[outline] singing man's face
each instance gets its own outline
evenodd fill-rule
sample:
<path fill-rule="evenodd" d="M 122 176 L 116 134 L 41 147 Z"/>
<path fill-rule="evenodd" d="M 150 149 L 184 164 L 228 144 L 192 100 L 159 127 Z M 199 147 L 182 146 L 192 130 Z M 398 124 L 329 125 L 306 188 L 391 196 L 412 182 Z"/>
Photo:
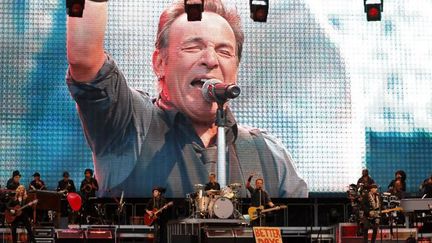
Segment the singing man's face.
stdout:
<path fill-rule="evenodd" d="M 209 12 L 204 12 L 201 21 L 187 21 L 187 15 L 183 14 L 174 21 L 169 31 L 169 41 L 166 58 L 161 57 L 160 65 L 154 70 L 159 70 L 159 75 L 164 76 L 164 80 L 160 82 L 160 86 L 169 97 L 169 103 L 177 109 L 185 114 L 195 122 L 199 122 L 211 124 L 214 123 L 217 106 L 215 103 L 211 104 L 204 100 L 201 91 L 203 83 L 199 80 L 215 78 L 227 84 L 237 83 L 238 61 L 236 51 L 236 42 L 234 33 L 227 21 L 217 14 Z"/>
<path fill-rule="evenodd" d="M 255 183 L 256 185 L 256 189 L 262 189 L 263 187 L 263 181 L 259 179 L 258 180 L 257 179 Z"/>

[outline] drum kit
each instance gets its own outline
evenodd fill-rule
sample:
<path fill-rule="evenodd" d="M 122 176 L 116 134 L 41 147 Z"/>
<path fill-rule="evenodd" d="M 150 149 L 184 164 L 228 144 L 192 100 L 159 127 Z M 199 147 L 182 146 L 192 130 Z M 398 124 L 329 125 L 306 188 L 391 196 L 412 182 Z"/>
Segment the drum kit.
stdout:
<path fill-rule="evenodd" d="M 191 217 L 196 218 L 212 218 L 221 219 L 238 218 L 243 217 L 239 211 L 240 203 L 239 191 L 241 187 L 241 183 L 233 183 L 228 186 L 223 188 L 220 190 L 204 190 L 205 186 L 201 184 L 195 184 L 194 186 L 195 192 L 186 195 L 187 198 L 190 204 L 191 212 L 192 212 Z"/>

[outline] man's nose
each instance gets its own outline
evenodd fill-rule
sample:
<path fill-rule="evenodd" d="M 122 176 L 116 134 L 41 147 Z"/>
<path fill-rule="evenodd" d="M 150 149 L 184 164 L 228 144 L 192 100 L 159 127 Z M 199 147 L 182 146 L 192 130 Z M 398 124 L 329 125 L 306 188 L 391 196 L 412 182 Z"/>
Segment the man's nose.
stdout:
<path fill-rule="evenodd" d="M 201 58 L 201 64 L 206 66 L 209 69 L 213 69 L 217 67 L 218 67 L 219 63 L 218 57 L 216 51 L 212 48 L 206 48 Z"/>

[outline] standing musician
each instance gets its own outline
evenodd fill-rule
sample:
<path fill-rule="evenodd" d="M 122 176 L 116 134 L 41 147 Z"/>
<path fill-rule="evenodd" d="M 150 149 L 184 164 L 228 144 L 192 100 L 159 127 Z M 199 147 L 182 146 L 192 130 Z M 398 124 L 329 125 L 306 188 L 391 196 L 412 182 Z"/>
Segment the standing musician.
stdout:
<path fill-rule="evenodd" d="M 96 190 L 97 192 L 99 188 L 97 180 L 93 176 L 93 170 L 89 169 L 86 169 L 84 175 L 85 173 L 85 178 L 81 183 L 80 190 L 83 195 L 88 199 L 90 197 L 95 197 L 96 195 Z"/>
<path fill-rule="evenodd" d="M 19 225 L 24 225 L 27 231 L 29 242 L 36 242 L 33 233 L 32 228 L 30 222 L 30 217 L 28 211 L 26 210 L 30 208 L 23 209 L 18 216 L 17 206 L 22 207 L 28 203 L 29 203 L 25 186 L 21 185 L 17 187 L 15 196 L 8 202 L 7 207 L 10 212 L 17 215 L 13 222 L 11 224 L 11 228 L 13 243 L 17 243 L 17 229 Z"/>
<path fill-rule="evenodd" d="M 205 186 L 204 190 L 206 191 L 211 190 L 220 190 L 220 185 L 216 180 L 216 174 L 214 172 L 210 172 L 209 175 L 209 181 Z"/>
<path fill-rule="evenodd" d="M 86 169 L 84 175 L 85 173 L 85 179 L 81 182 L 80 191 L 84 199 L 83 204 L 84 215 L 86 216 L 88 222 L 89 216 L 95 216 L 95 211 L 93 205 L 93 204 L 90 199 L 95 198 L 96 196 L 96 192 L 99 188 L 97 180 L 93 176 L 93 170 L 89 169 Z"/>
<path fill-rule="evenodd" d="M 423 195 L 422 196 L 427 198 L 431 198 L 432 196 L 432 174 L 430 177 L 425 179 L 421 185 L 420 189 L 421 189 Z"/>
<path fill-rule="evenodd" d="M 41 180 L 41 176 L 39 172 L 36 172 L 33 174 L 34 180 L 31 181 L 29 185 L 29 190 L 46 190 L 46 186 L 44 182 L 44 181 Z"/>
<path fill-rule="evenodd" d="M 363 242 L 366 243 L 368 242 L 368 229 L 372 228 L 373 230 L 371 241 L 373 243 L 375 243 L 379 224 L 380 224 L 380 220 L 381 200 L 378 191 L 378 186 L 375 184 L 371 184 L 369 188 L 370 190 L 362 200 L 362 206 L 365 213 L 361 221 L 363 228 Z"/>
<path fill-rule="evenodd" d="M 75 189 L 74 181 L 71 179 L 68 171 L 64 171 L 63 174 L 63 179 L 59 181 L 56 189 L 59 192 L 63 193 L 64 197 L 61 202 L 61 212 L 60 212 L 62 217 L 66 217 L 69 215 L 68 204 L 67 200 L 65 200 L 66 197 L 69 192 L 76 192 L 76 187 Z"/>
<path fill-rule="evenodd" d="M 31 181 L 29 185 L 28 190 L 45 190 L 47 189 L 45 184 L 44 181 L 41 180 L 41 176 L 39 172 L 36 172 L 33 174 L 34 180 Z M 45 210 L 37 209 L 36 212 L 37 217 L 36 220 L 37 222 L 41 222 L 46 220 L 48 215 L 47 210 Z"/>
<path fill-rule="evenodd" d="M 250 192 L 251 196 L 251 206 L 254 207 L 259 207 L 264 206 L 275 207 L 269 195 L 263 188 L 264 182 L 262 178 L 257 178 L 255 181 L 255 187 L 254 189 L 251 185 L 251 181 L 254 175 L 255 174 L 250 174 L 250 175 L 247 181 L 246 186 L 247 190 Z M 262 215 L 261 214 L 258 221 L 252 221 L 252 224 L 256 226 L 261 226 L 266 223 L 264 222 L 263 221 Z"/>
<path fill-rule="evenodd" d="M 65 195 L 70 192 L 76 192 L 76 187 L 75 189 L 74 181 L 71 179 L 68 171 L 64 171 L 63 174 L 63 179 L 59 181 L 56 189 L 59 192 L 63 192 Z"/>
<path fill-rule="evenodd" d="M 6 186 L 8 190 L 16 190 L 20 185 L 20 181 L 21 175 L 19 171 L 18 170 L 14 170 L 12 176 L 7 182 L 7 186 Z"/>
<path fill-rule="evenodd" d="M 369 172 L 368 169 L 363 169 L 362 172 L 362 176 L 358 179 L 357 183 L 358 189 L 359 187 L 360 191 L 367 190 L 371 187 L 369 186 L 375 183 L 375 181 L 369 176 Z"/>
<path fill-rule="evenodd" d="M 166 199 L 161 195 L 165 192 L 165 188 L 159 187 L 154 187 L 152 190 L 152 197 L 148 202 L 146 206 L 146 213 L 151 216 L 153 216 L 154 211 L 159 209 L 166 205 Z M 158 243 L 163 243 L 167 242 L 166 233 L 167 218 L 163 211 L 158 215 L 158 217 L 154 224 L 153 223 L 155 234 L 155 242 Z"/>

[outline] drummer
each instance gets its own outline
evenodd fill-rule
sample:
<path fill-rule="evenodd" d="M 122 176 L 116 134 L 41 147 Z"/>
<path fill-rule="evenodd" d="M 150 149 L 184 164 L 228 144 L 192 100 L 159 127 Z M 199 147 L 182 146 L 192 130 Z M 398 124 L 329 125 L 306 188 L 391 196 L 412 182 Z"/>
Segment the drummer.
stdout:
<path fill-rule="evenodd" d="M 207 192 L 216 191 L 220 191 L 220 185 L 216 180 L 216 174 L 214 172 L 210 172 L 209 175 L 209 181 L 205 186 L 204 190 Z"/>

